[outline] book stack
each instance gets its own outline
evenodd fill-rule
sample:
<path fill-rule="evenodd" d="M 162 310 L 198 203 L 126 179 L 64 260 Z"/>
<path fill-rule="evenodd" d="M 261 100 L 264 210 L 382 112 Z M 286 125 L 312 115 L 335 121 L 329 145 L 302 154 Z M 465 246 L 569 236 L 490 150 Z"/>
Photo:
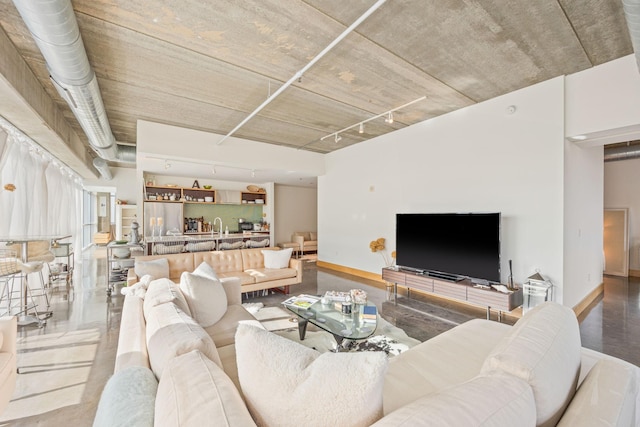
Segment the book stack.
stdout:
<path fill-rule="evenodd" d="M 303 309 L 307 309 L 320 300 L 316 297 L 302 294 L 302 295 L 291 297 L 281 304 Z"/>
<path fill-rule="evenodd" d="M 367 305 L 363 307 L 363 320 L 366 322 L 376 322 L 377 316 L 377 311 L 375 306 L 369 305 Z"/>

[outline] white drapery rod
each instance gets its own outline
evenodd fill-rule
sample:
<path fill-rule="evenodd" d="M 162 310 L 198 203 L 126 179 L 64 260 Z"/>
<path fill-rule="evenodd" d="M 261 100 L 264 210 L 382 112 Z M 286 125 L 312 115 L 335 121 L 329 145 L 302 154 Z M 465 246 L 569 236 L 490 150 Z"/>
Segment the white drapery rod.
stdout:
<path fill-rule="evenodd" d="M 217 145 L 222 144 L 226 139 L 232 135 L 278 96 L 293 83 L 301 78 L 305 72 L 341 41 L 375 11 L 388 0 L 379 0 L 344 31 L 331 43 L 315 57 L 304 67 L 292 76 L 288 81 L 269 97 L 259 106 L 218 142 Z"/>

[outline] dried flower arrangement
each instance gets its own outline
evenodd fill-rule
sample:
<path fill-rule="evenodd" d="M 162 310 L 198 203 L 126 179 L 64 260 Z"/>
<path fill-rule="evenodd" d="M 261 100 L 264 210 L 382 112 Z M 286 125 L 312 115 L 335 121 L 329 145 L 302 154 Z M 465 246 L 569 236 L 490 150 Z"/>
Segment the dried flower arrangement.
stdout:
<path fill-rule="evenodd" d="M 390 260 L 385 250 L 385 238 L 378 238 L 378 239 L 371 241 L 369 245 L 370 248 L 373 253 L 380 253 L 385 263 L 385 267 L 390 267 L 395 261 L 396 256 L 396 252 L 394 251 L 391 252 L 391 258 Z"/>

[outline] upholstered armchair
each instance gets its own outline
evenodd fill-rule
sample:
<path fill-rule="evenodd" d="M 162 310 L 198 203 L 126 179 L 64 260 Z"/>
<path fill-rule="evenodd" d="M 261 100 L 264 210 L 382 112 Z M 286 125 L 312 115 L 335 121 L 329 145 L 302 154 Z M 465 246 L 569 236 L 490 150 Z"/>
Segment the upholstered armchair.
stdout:
<path fill-rule="evenodd" d="M 292 236 L 292 242 L 298 243 L 301 252 L 303 253 L 307 251 L 318 251 L 317 240 L 317 232 L 294 232 Z"/>

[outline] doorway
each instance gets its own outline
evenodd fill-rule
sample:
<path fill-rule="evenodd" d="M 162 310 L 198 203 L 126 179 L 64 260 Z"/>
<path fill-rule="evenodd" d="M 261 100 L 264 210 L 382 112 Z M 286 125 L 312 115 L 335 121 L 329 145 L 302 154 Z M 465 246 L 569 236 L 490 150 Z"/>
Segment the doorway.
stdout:
<path fill-rule="evenodd" d="M 604 270 L 604 274 L 627 277 L 629 273 L 629 247 L 628 224 L 628 209 L 622 208 L 620 209 L 605 209 L 604 214 L 604 222 L 603 227 L 604 233 L 603 238 L 605 263 Z"/>

